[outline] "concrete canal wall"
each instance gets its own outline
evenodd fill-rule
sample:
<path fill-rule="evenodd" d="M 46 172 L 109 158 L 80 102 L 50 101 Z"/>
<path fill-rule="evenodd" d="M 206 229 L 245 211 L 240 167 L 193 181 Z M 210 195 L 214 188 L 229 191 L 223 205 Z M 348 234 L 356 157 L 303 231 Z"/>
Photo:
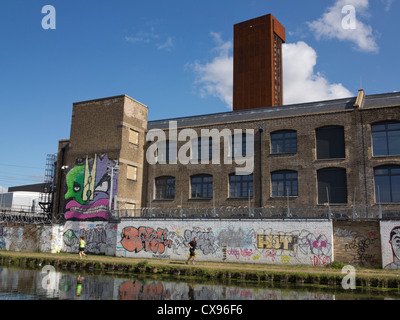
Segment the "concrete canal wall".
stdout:
<path fill-rule="evenodd" d="M 0 225 L 0 250 L 36 252 L 78 252 L 79 236 L 85 235 L 86 241 L 86 249 L 89 253 L 131 258 L 187 260 L 188 254 L 188 244 L 196 235 L 198 239 L 197 260 L 202 261 L 301 265 L 324 266 L 335 260 L 351 265 L 372 268 L 387 268 L 400 269 L 400 246 L 396 242 L 400 237 L 400 221 L 393 220 L 383 221 L 345 221 L 311 220 L 210 220 L 192 219 L 188 220 L 174 219 L 133 219 L 124 220 L 119 223 L 97 222 L 81 222 L 69 221 L 64 224 L 48 226 L 25 225 L 21 226 Z"/>

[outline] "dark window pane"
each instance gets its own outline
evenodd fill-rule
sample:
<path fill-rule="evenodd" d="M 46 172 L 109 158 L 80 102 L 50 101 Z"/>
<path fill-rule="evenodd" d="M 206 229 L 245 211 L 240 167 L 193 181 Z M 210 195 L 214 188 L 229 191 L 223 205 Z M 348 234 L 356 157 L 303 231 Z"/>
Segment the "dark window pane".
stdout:
<path fill-rule="evenodd" d="M 340 126 L 330 126 L 316 129 L 317 151 L 317 159 L 345 158 L 345 149 L 344 132 L 344 128 Z"/>
<path fill-rule="evenodd" d="M 391 202 L 390 180 L 390 176 L 383 177 L 385 176 L 379 176 L 381 177 L 375 177 L 375 184 L 376 202 L 378 203 L 387 202 Z"/>
<path fill-rule="evenodd" d="M 212 176 L 208 175 L 199 175 L 191 177 L 191 197 L 194 198 L 212 198 L 213 194 L 213 188 L 212 183 L 213 181 Z"/>
<path fill-rule="evenodd" d="M 175 178 L 173 177 L 160 177 L 155 179 L 155 199 L 159 200 L 168 199 L 174 199 L 175 195 Z"/>
<path fill-rule="evenodd" d="M 385 132 L 376 132 L 372 134 L 373 146 L 373 155 L 376 156 L 382 155 L 386 155 L 388 154 L 388 150 L 386 134 Z"/>
<path fill-rule="evenodd" d="M 287 196 L 298 196 L 298 189 L 297 172 L 291 171 L 280 171 L 271 173 L 272 191 L 272 197 Z"/>
<path fill-rule="evenodd" d="M 389 165 L 385 166 L 378 167 L 374 169 L 375 179 L 375 198 L 377 203 L 383 203 L 400 202 L 400 166 L 396 165 Z"/>
<path fill-rule="evenodd" d="M 297 133 L 294 131 L 280 131 L 272 133 L 271 134 L 271 152 L 274 153 L 293 153 L 297 152 Z"/>
<path fill-rule="evenodd" d="M 318 185 L 318 204 L 331 203 L 347 203 L 347 187 L 346 170 L 342 168 L 328 168 L 322 169 L 317 171 Z"/>
<path fill-rule="evenodd" d="M 376 124 L 372 126 L 372 132 L 386 131 L 386 125 L 384 124 Z"/>
<path fill-rule="evenodd" d="M 400 130 L 400 122 L 395 122 L 391 123 L 388 123 L 388 129 L 391 130 Z"/>
<path fill-rule="evenodd" d="M 392 202 L 400 202 L 400 176 L 398 175 L 396 176 L 392 176 L 392 186 L 391 184 L 392 190 Z"/>
<path fill-rule="evenodd" d="M 400 130 L 396 131 L 392 131 L 388 132 L 388 147 L 389 151 L 388 154 L 391 155 L 399 155 L 400 153 Z"/>
<path fill-rule="evenodd" d="M 391 155 L 400 155 L 400 122 L 385 122 L 383 123 L 375 124 L 371 126 L 372 136 L 373 156 Z"/>
<path fill-rule="evenodd" d="M 238 175 L 233 174 L 229 175 L 229 184 L 230 194 L 229 194 L 231 198 L 246 198 L 250 196 L 251 198 L 253 195 L 253 175 Z"/>

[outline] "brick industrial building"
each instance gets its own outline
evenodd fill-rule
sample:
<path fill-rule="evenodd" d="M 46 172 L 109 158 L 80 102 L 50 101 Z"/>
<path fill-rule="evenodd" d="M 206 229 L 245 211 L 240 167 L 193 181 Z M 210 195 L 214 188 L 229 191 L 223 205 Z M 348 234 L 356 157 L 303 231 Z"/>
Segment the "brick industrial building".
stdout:
<path fill-rule="evenodd" d="M 296 208 L 333 206 L 337 208 L 347 208 L 354 205 L 373 208 L 383 204 L 398 212 L 400 207 L 400 93 L 368 95 L 360 88 L 357 97 L 291 105 L 282 105 L 282 73 L 281 46 L 285 39 L 285 30 L 271 14 L 235 25 L 234 32 L 234 73 L 233 112 L 228 112 L 147 122 L 147 106 L 125 95 L 74 103 L 72 117 L 70 139 L 59 141 L 54 197 L 53 214 L 65 213 L 65 218 L 75 220 L 109 220 L 110 211 L 121 210 L 138 215 L 135 209 L 147 207 L 170 208 L 202 208 L 243 207 L 262 208 L 290 206 Z M 251 47 L 254 54 L 245 53 Z M 247 89 L 250 79 L 252 89 Z M 239 171 L 245 167 L 247 172 Z"/>

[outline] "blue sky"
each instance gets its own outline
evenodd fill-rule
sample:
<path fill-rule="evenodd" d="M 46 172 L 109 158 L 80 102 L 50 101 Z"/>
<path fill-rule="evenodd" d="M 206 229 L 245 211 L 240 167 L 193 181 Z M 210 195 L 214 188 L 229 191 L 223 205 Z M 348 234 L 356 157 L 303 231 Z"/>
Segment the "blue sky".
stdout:
<path fill-rule="evenodd" d="M 153 1 L 119 0 L 114 1 L 6 0 L 0 2 L 0 101 L 1 111 L 0 140 L 0 188 L 42 182 L 47 154 L 56 153 L 58 140 L 69 138 L 73 102 L 126 94 L 148 106 L 150 120 L 227 111 L 231 110 L 233 24 L 271 13 L 285 26 L 287 39 L 284 49 L 284 104 L 331 99 L 355 95 L 361 86 L 369 94 L 385 93 L 399 90 L 400 4 L 398 0 L 322 0 L 287 1 L 245 0 Z M 51 4 L 56 10 L 56 29 L 42 29 L 42 7 Z M 356 20 L 355 29 L 343 29 L 342 20 L 349 18 L 349 11 L 342 13 L 344 5 L 353 5 Z"/>

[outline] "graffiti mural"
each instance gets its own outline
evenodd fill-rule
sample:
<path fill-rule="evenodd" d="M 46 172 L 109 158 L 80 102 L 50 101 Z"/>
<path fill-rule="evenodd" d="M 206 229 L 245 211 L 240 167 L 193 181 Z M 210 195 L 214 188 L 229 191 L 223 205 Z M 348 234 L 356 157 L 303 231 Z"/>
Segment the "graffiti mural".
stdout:
<path fill-rule="evenodd" d="M 128 251 L 137 253 L 143 250 L 146 252 L 150 251 L 154 253 L 154 254 L 158 253 L 163 254 L 168 246 L 170 249 L 172 245 L 172 241 L 167 238 L 168 229 L 157 228 L 156 230 L 152 228 L 143 226 L 138 228 L 132 227 L 126 227 L 122 230 L 121 235 L 121 245 Z"/>
<path fill-rule="evenodd" d="M 199 250 L 205 255 L 211 254 L 215 252 L 217 249 L 217 247 L 214 242 L 215 239 L 214 234 L 211 229 L 210 227 L 209 229 L 205 231 L 198 228 L 194 228 L 194 230 L 188 230 L 188 229 L 184 231 L 184 236 L 185 240 L 184 243 L 186 248 L 188 248 L 188 244 L 196 237 L 197 237 L 197 245 Z"/>
<path fill-rule="evenodd" d="M 230 228 L 220 230 L 217 236 L 217 242 L 218 246 L 223 247 L 243 247 L 250 246 L 253 244 L 255 236 L 255 231 L 251 229 L 247 229 L 246 231 L 239 227 L 237 230 Z"/>
<path fill-rule="evenodd" d="M 290 234 L 281 234 L 257 234 L 257 249 L 279 249 L 292 251 L 296 251 L 296 247 L 298 244 L 298 236 Z"/>
<path fill-rule="evenodd" d="M 387 269 L 400 269 L 400 226 L 396 226 L 391 230 L 390 234 L 390 238 L 389 243 L 390 243 L 393 257 L 393 261 L 385 266 L 384 268 Z"/>
<path fill-rule="evenodd" d="M 108 220 L 109 210 L 109 198 L 113 199 L 117 192 L 118 171 L 115 170 L 112 175 L 111 170 L 116 167 L 116 162 L 109 159 L 107 155 L 99 156 L 95 155 L 94 158 L 88 158 L 76 160 L 75 166 L 69 170 L 66 176 L 65 210 L 65 216 L 66 220 L 103 221 Z M 111 175 L 113 178 L 113 190 L 111 190 Z"/>
<path fill-rule="evenodd" d="M 74 222 L 68 222 L 65 226 L 63 234 L 63 250 L 67 252 L 78 252 L 79 240 L 81 236 L 85 236 L 86 246 L 86 251 L 91 253 L 100 254 L 105 254 L 109 255 L 114 253 L 115 249 L 114 246 L 114 242 L 116 238 L 117 229 L 117 225 L 103 222 L 92 223 Z"/>
<path fill-rule="evenodd" d="M 284 222 L 265 222 L 264 226 L 273 226 L 265 228 L 258 222 L 248 221 L 238 222 L 234 225 L 227 221 L 191 221 L 160 220 L 156 221 L 148 221 L 145 226 L 132 225 L 132 221 L 121 222 L 118 227 L 118 235 L 119 239 L 116 249 L 116 256 L 163 258 L 186 260 L 189 252 L 188 243 L 197 237 L 197 247 L 198 261 L 270 263 L 278 264 L 327 265 L 332 261 L 333 248 L 332 235 L 332 223 L 325 221 L 309 223 L 305 222 L 290 223 Z"/>

